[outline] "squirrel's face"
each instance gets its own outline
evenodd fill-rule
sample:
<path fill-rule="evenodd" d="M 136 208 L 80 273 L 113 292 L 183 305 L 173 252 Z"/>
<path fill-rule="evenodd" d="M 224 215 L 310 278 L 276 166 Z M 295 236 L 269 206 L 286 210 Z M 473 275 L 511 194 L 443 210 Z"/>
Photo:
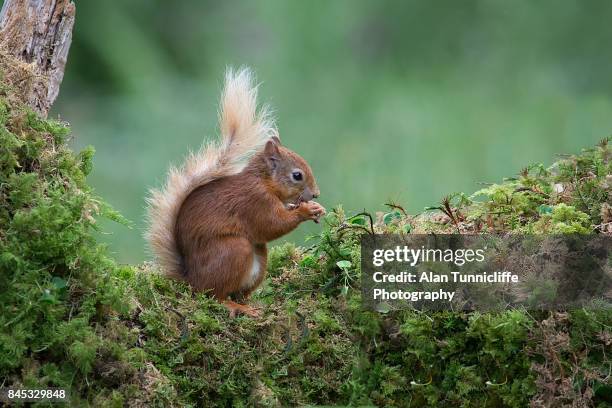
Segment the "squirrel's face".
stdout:
<path fill-rule="evenodd" d="M 300 202 L 307 202 L 319 196 L 320 192 L 310 167 L 304 159 L 294 152 L 280 145 L 280 141 L 277 137 L 273 137 L 265 144 L 264 153 L 271 177 L 275 182 L 274 184 L 279 187 L 276 193 L 285 204 L 292 204 L 299 205 Z"/>

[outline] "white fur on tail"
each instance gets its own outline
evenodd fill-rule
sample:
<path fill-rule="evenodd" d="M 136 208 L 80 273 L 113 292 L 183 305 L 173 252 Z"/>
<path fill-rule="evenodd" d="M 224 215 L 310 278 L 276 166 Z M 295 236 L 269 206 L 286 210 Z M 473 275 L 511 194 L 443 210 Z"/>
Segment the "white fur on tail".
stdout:
<path fill-rule="evenodd" d="M 176 245 L 174 233 L 177 216 L 182 204 L 189 194 L 198 187 L 221 177 L 239 173 L 244 167 L 248 158 L 262 147 L 269 138 L 277 134 L 273 119 L 265 106 L 257 111 L 257 90 L 252 73 L 247 67 L 236 71 L 228 69 L 225 78 L 225 84 L 220 103 L 219 124 L 221 137 L 219 141 L 205 144 L 198 153 L 190 153 L 182 168 L 170 167 L 164 188 L 151 190 L 147 200 L 148 208 L 149 228 L 145 236 L 158 262 L 166 274 L 177 276 L 182 276 L 182 261 Z"/>

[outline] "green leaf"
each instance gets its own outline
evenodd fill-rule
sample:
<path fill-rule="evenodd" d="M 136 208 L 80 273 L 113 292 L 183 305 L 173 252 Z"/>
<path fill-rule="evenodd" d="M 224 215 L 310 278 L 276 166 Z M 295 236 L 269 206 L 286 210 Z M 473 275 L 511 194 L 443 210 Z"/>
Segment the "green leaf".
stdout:
<path fill-rule="evenodd" d="M 538 213 L 542 215 L 547 214 L 551 214 L 553 209 L 553 207 L 548 205 L 543 204 L 538 207 Z"/>
<path fill-rule="evenodd" d="M 336 264 L 339 268 L 344 270 L 349 269 L 352 265 L 352 263 L 350 261 L 346 260 L 340 260 L 342 261 L 338 261 Z"/>
<path fill-rule="evenodd" d="M 54 295 L 53 295 L 49 289 L 45 289 L 40 299 L 42 302 L 50 304 L 53 304 L 57 302 L 57 300 Z"/>
<path fill-rule="evenodd" d="M 67 281 L 57 276 L 52 278 L 51 282 L 54 287 L 59 290 L 67 287 Z"/>
<path fill-rule="evenodd" d="M 363 215 L 359 215 L 354 217 L 353 217 L 348 220 L 350 224 L 357 225 L 366 225 L 366 220 L 364 216 Z"/>
<path fill-rule="evenodd" d="M 401 213 L 398 211 L 393 211 L 388 213 L 383 216 L 383 222 L 387 225 L 391 224 L 394 220 L 398 220 L 401 219 Z"/>
<path fill-rule="evenodd" d="M 382 302 L 384 303 L 381 303 L 377 304 L 375 308 L 378 313 L 384 314 L 388 313 L 391 311 L 391 307 L 386 303 Z"/>

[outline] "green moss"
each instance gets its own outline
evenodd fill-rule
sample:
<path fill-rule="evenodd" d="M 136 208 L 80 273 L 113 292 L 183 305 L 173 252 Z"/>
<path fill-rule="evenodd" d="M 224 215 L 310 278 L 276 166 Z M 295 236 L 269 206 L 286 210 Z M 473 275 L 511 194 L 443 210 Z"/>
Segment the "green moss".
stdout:
<path fill-rule="evenodd" d="M 532 224 L 533 231 L 539 233 L 562 234 L 568 234 L 575 233 L 586 234 L 591 232 L 591 225 L 589 216 L 581 211 L 577 211 L 574 207 L 561 203 L 551 208 L 551 213 L 544 213 L 538 221 Z"/>
<path fill-rule="evenodd" d="M 0 103 L 0 230 L 0 376 L 6 384 L 34 387 L 56 386 L 68 389 L 75 395 L 75 401 L 86 397 L 87 384 L 74 379 L 94 372 L 103 340 L 95 328 L 110 316 L 117 316 L 130 309 L 125 304 L 125 286 L 113 276 L 119 269 L 92 237 L 99 201 L 85 183 L 84 165 L 87 155 L 74 155 L 63 143 L 70 130 L 61 122 L 41 120 L 28 110 Z"/>
<path fill-rule="evenodd" d="M 63 123 L 42 120 L 22 109 L 11 107 L 0 100 L 0 277 L 0 376 L 5 386 L 60 387 L 69 390 L 72 406 L 257 406 L 266 407 L 326 404 L 394 406 L 526 406 L 534 395 L 541 397 L 536 381 L 557 392 L 556 379 L 571 383 L 576 393 L 592 392 L 592 404 L 604 402 L 610 360 L 605 348 L 610 336 L 610 311 L 578 311 L 567 314 L 533 316 L 519 310 L 500 313 L 422 313 L 399 311 L 376 313 L 361 309 L 359 235 L 372 230 L 379 233 L 512 231 L 517 232 L 604 232 L 602 224 L 610 188 L 610 166 L 607 142 L 559 162 L 547 169 L 540 165 L 525 169 L 518 177 L 487 187 L 470 197 L 454 193 L 424 216 L 412 217 L 395 205 L 371 223 L 367 214 L 347 216 L 340 206 L 328 214 L 323 228 L 307 250 L 287 243 L 270 249 L 268 277 L 252 301 L 263 309 L 263 319 L 229 318 L 226 309 L 207 296 L 193 293 L 187 285 L 161 277 L 153 266 L 118 266 L 92 238 L 100 216 L 127 222 L 91 192 L 85 180 L 92 167 L 93 148 L 74 155 L 64 144 L 69 130 Z M 557 354 L 551 354 L 550 338 L 568 338 Z"/>

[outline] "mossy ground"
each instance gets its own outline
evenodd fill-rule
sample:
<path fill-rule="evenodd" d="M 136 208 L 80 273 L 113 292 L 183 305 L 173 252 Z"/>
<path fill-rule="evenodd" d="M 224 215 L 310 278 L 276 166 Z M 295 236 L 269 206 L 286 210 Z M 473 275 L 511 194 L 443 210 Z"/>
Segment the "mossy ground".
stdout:
<path fill-rule="evenodd" d="M 24 109 L 0 101 L 0 383 L 5 386 L 30 388 L 59 387 L 69 390 L 71 406 L 205 406 L 293 406 L 297 405 L 456 406 L 611 406 L 610 378 L 611 310 L 532 314 L 517 310 L 498 313 L 422 313 L 402 310 L 382 314 L 362 310 L 360 301 L 359 234 L 374 232 L 432 232 L 611 233 L 612 217 L 609 194 L 612 187 L 612 164 L 607 140 L 575 156 L 567 156 L 548 169 L 540 165 L 527 168 L 516 177 L 489 186 L 471 196 L 455 193 L 422 215 L 410 216 L 399 206 L 390 203 L 387 213 L 346 215 L 340 207 L 331 212 L 309 249 L 286 244 L 271 249 L 268 278 L 252 300 L 264 310 L 262 319 L 229 318 L 226 310 L 205 295 L 193 293 L 187 285 L 161 277 L 153 264 L 137 267 L 117 265 L 93 239 L 98 215 L 122 221 L 85 183 L 92 166 L 92 148 L 75 155 L 64 144 L 69 131 L 65 124 L 40 119 Z"/>

